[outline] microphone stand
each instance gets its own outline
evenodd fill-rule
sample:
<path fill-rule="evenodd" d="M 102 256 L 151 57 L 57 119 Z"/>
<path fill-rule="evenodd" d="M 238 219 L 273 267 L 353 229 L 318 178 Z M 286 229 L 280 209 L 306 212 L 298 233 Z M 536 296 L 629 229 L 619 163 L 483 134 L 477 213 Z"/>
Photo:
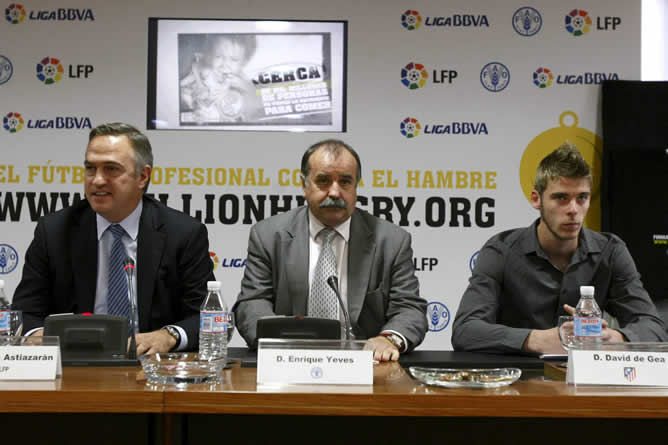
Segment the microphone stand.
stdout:
<path fill-rule="evenodd" d="M 337 298 L 342 310 L 344 317 L 346 337 L 346 340 L 352 340 L 355 338 L 352 332 L 352 326 L 350 321 L 350 317 L 347 309 L 343 302 L 339 292 L 338 285 L 338 279 L 334 274 L 327 279 L 327 283 L 334 292 Z"/>
<path fill-rule="evenodd" d="M 136 321 L 137 307 L 135 291 L 135 281 L 134 277 L 135 271 L 134 261 L 131 257 L 127 256 L 124 261 L 124 269 L 126 273 L 128 282 L 128 295 L 130 306 L 130 322 L 131 340 L 128 353 L 128 359 L 137 359 L 136 332 L 137 328 Z"/>

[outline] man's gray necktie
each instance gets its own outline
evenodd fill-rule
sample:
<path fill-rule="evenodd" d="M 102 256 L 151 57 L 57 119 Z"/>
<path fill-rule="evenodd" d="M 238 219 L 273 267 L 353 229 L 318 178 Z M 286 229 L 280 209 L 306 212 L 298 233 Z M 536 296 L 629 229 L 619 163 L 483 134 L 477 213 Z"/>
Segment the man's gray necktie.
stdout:
<path fill-rule="evenodd" d="M 126 232 L 119 224 L 113 224 L 107 229 L 113 234 L 113 240 L 111 250 L 109 253 L 108 274 L 108 294 L 107 299 L 108 313 L 112 315 L 117 315 L 125 317 L 129 320 L 130 312 L 130 307 L 128 297 L 128 284 L 126 276 L 124 272 L 124 260 L 126 256 L 126 252 L 122 241 L 122 237 Z"/>
<path fill-rule="evenodd" d="M 308 302 L 308 316 L 318 318 L 339 319 L 339 314 L 338 301 L 335 293 L 327 283 L 327 279 L 331 276 L 337 276 L 336 258 L 332 244 L 334 238 L 337 232 L 334 229 L 326 228 L 317 233 L 323 240 L 323 246 L 317 261 L 312 283 L 311 291 Z"/>

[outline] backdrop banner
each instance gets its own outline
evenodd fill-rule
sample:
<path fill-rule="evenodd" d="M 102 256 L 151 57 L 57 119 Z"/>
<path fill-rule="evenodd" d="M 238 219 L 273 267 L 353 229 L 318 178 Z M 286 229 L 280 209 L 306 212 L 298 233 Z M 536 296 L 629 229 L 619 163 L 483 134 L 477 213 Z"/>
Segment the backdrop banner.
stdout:
<path fill-rule="evenodd" d="M 20 279 L 26 253 L 38 218 L 83 199 L 83 160 L 89 129 L 100 123 L 122 121 L 146 130 L 156 157 L 150 191 L 157 199 L 206 223 L 215 272 L 229 306 L 235 301 L 244 271 L 249 227 L 259 220 L 304 204 L 298 169 L 303 151 L 317 140 L 340 137 L 358 151 L 363 162 L 358 206 L 411 232 L 421 295 L 428 301 L 429 333 L 420 348 L 450 350 L 451 325 L 481 245 L 496 232 L 529 225 L 539 215 L 527 202 L 537 164 L 542 157 L 568 139 L 576 144 L 594 167 L 595 181 L 587 226 L 600 229 L 600 84 L 603 80 L 640 78 L 640 2 L 581 1 L 575 6 L 544 0 L 530 2 L 479 0 L 356 1 L 352 0 L 225 1 L 195 0 L 188 2 L 141 1 L 27 0 L 23 4 L 6 0 L 0 31 L 0 222 L 0 274 L 11 297 Z M 256 30 L 256 58 L 248 61 L 245 72 L 264 101 L 257 114 L 233 101 L 221 108 L 194 107 L 192 86 L 213 89 L 217 82 L 204 62 L 217 45 L 205 45 L 206 35 L 251 33 L 247 30 L 210 29 L 204 24 L 227 19 L 260 19 L 280 27 L 283 21 L 342 22 L 346 23 L 345 84 L 312 79 L 306 84 L 322 112 L 290 115 L 291 98 L 275 96 L 283 91 L 262 82 L 275 66 L 291 62 L 284 72 L 307 66 L 326 76 L 322 61 L 336 59 L 321 35 L 264 35 Z M 186 29 L 174 43 L 175 56 L 164 88 L 157 97 L 150 91 L 149 20 L 157 17 L 202 19 L 202 28 Z M 311 131 L 257 131 L 271 114 L 308 123 L 336 125 L 336 108 L 345 106 L 339 128 Z M 150 107 L 176 124 L 172 130 L 146 129 Z M 209 123 L 226 130 L 197 131 L 189 128 Z M 280 57 L 286 45 L 292 47 L 294 57 Z M 245 345 L 237 334 L 230 345 Z M 250 124 L 239 132 L 231 124 Z"/>

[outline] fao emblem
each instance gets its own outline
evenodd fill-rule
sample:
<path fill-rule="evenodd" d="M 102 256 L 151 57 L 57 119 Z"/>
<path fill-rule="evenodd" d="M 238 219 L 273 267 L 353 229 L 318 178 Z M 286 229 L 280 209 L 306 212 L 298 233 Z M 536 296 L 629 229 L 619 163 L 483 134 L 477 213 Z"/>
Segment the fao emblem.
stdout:
<path fill-rule="evenodd" d="M 531 7 L 522 7 L 514 13 L 512 21 L 514 30 L 522 36 L 529 37 L 538 33 L 542 26 L 542 18 L 539 12 L 535 9 Z"/>
<path fill-rule="evenodd" d="M 505 89 L 508 85 L 510 81 L 510 72 L 506 66 L 498 62 L 491 62 L 483 67 L 480 74 L 480 80 L 482 84 L 488 91 L 495 92 L 499 92 Z"/>
<path fill-rule="evenodd" d="M 447 307 L 443 304 L 439 302 L 432 302 L 428 304 L 427 315 L 428 319 L 429 331 L 434 332 L 439 332 L 445 329 L 449 325 L 450 319 L 450 313 Z"/>
<path fill-rule="evenodd" d="M 311 368 L 311 372 L 310 373 L 312 378 L 314 379 L 318 379 L 322 378 L 324 373 L 322 368 L 318 366 L 315 366 Z"/>
<path fill-rule="evenodd" d="M 7 274 L 12 272 L 16 268 L 18 261 L 18 255 L 16 251 L 12 246 L 5 244 L 0 244 L 0 274 Z"/>
<path fill-rule="evenodd" d="M 476 251 L 472 256 L 469 264 L 471 272 L 473 272 L 474 269 L 477 263 L 478 258 L 479 254 L 479 251 Z"/>
<path fill-rule="evenodd" d="M 0 85 L 5 83 L 12 77 L 13 71 L 13 67 L 11 61 L 7 57 L 0 55 Z"/>

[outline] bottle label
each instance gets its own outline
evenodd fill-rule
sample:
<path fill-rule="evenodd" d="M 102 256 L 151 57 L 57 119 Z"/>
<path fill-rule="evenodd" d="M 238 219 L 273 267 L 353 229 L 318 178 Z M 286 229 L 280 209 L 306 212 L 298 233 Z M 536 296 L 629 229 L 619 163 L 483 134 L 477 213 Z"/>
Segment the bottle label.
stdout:
<path fill-rule="evenodd" d="M 9 312 L 5 311 L 0 311 L 0 334 L 5 334 L 9 332 Z"/>
<path fill-rule="evenodd" d="M 200 311 L 200 332 L 207 333 L 226 333 L 227 331 L 229 317 L 227 312 L 220 312 Z"/>
<path fill-rule="evenodd" d="M 602 318 L 598 317 L 573 317 L 574 325 L 574 335 L 577 337 L 602 337 Z"/>

